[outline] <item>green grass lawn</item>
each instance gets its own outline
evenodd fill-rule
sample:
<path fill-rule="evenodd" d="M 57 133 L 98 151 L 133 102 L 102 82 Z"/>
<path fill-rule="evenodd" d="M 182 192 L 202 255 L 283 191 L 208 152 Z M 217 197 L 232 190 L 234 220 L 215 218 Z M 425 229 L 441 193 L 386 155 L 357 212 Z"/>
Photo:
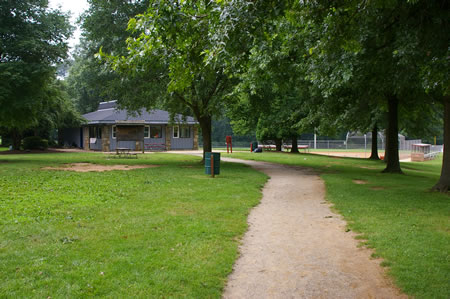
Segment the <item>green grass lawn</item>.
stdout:
<path fill-rule="evenodd" d="M 198 157 L 162 154 L 139 155 L 139 159 L 117 159 L 107 160 L 105 155 L 92 153 L 0 155 L 0 298 L 28 297 L 53 298 L 99 296 L 116 297 L 161 297 L 220 298 L 227 277 L 236 258 L 239 240 L 247 228 L 246 219 L 250 208 L 258 203 L 266 176 L 242 165 L 223 162 L 220 175 L 213 179 L 206 175 Z M 54 166 L 73 162 L 88 162 L 102 164 L 155 164 L 161 167 L 124 171 L 94 172 L 83 173 L 62 171 L 41 170 L 46 166 Z"/>
<path fill-rule="evenodd" d="M 10 149 L 7 147 L 0 147 L 0 153 L 2 151 L 6 151 Z"/>
<path fill-rule="evenodd" d="M 230 157 L 304 166 L 317 169 L 326 184 L 328 200 L 333 203 L 336 210 L 346 218 L 350 229 L 358 233 L 364 245 L 374 249 L 373 258 L 381 257 L 385 260 L 381 264 L 388 267 L 388 272 L 400 288 L 406 293 L 418 298 L 450 298 L 450 196 L 429 191 L 439 178 L 442 158 L 422 163 L 401 163 L 405 175 L 385 174 L 380 173 L 385 166 L 383 162 L 375 162 L 363 159 L 339 158 L 308 154 L 267 153 L 244 153 L 222 154 Z M 362 180 L 367 184 L 354 184 L 354 180 Z"/>

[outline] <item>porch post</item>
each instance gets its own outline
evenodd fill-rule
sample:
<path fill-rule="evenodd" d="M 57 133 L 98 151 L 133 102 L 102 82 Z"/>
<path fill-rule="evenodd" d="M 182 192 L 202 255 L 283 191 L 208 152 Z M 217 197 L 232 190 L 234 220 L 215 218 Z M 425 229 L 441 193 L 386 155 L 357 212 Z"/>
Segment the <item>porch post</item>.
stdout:
<path fill-rule="evenodd" d="M 102 151 L 105 152 L 109 152 L 110 150 L 110 141 L 111 129 L 110 131 L 111 126 L 107 125 L 106 125 L 102 127 L 102 141 L 101 139 L 102 145 Z"/>
<path fill-rule="evenodd" d="M 166 125 L 165 130 L 165 136 L 166 150 L 171 150 L 171 132 L 170 128 L 172 128 L 168 125 Z"/>
<path fill-rule="evenodd" d="M 83 149 L 85 150 L 89 150 L 90 148 L 90 146 L 89 141 L 90 143 L 89 136 L 89 128 L 88 126 L 84 126 L 83 129 Z"/>

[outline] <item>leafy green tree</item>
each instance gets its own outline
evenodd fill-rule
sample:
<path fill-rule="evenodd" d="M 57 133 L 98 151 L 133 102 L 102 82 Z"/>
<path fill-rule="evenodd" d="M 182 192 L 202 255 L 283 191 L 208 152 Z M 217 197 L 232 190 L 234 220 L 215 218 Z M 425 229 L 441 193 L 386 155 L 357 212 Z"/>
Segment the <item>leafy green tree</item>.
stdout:
<path fill-rule="evenodd" d="M 19 148 L 23 131 L 37 125 L 42 111 L 46 109 L 46 105 L 51 97 L 51 85 L 55 77 L 55 65 L 63 61 L 67 56 L 68 45 L 67 41 L 71 34 L 72 30 L 67 16 L 57 10 L 48 9 L 48 1 L 41 0 L 19 1 L 13 1 L 1 0 L 0 5 L 0 34 L 1 38 L 0 53 L 0 126 L 8 128 L 12 135 L 14 148 Z"/>
<path fill-rule="evenodd" d="M 70 97 L 74 100 L 77 110 L 83 113 L 95 111 L 100 102 L 112 100 L 113 98 L 107 90 L 106 87 L 113 78 L 108 79 L 110 75 L 106 74 L 99 62 L 93 55 L 90 55 L 88 50 L 84 48 L 84 40 L 77 49 L 77 51 L 73 54 L 74 58 L 74 62 L 70 68 L 69 75 L 65 80 L 67 84 Z"/>
<path fill-rule="evenodd" d="M 439 56 L 448 49 L 448 42 L 443 42 L 441 34 L 447 30 L 439 27 L 445 19 L 439 1 L 387 1 L 356 2 L 340 1 L 314 1 L 297 7 L 297 13 L 303 20 L 304 33 L 309 42 L 309 47 L 313 62 L 310 66 L 311 81 L 327 94 L 334 94 L 341 86 L 361 85 L 365 82 L 365 94 L 378 108 L 387 111 L 387 165 L 384 171 L 401 173 L 398 153 L 399 111 L 405 108 L 416 109 L 423 103 L 432 100 L 423 91 L 420 75 L 420 61 L 430 60 L 426 51 L 420 50 L 421 45 L 432 40 L 425 38 L 424 31 L 436 30 L 439 37 L 434 39 L 431 44 L 435 46 L 431 51 Z"/>
<path fill-rule="evenodd" d="M 102 57 L 106 58 L 116 72 L 121 75 L 121 88 L 127 92 L 127 96 L 120 97 L 119 103 L 131 110 L 137 110 L 141 108 L 151 109 L 161 104 L 172 113 L 192 113 L 200 124 L 203 140 L 203 152 L 211 152 L 211 122 L 214 115 L 218 115 L 222 113 L 225 96 L 231 87 L 233 79 L 226 72 L 226 65 L 217 61 L 209 63 L 205 62 L 205 55 L 212 47 L 211 33 L 220 21 L 220 6 L 215 2 L 193 1 L 183 2 L 151 1 L 148 11 L 144 14 L 130 20 L 128 28 L 131 36 L 127 41 L 128 51 L 127 56 L 109 55 L 103 49 L 100 53 Z"/>
<path fill-rule="evenodd" d="M 72 128 L 79 127 L 85 121 L 76 109 L 74 104 L 67 93 L 67 85 L 65 81 L 61 80 L 53 80 L 47 87 L 47 93 L 46 102 L 43 106 L 44 109 L 40 112 L 38 120 L 38 125 L 32 128 L 34 135 L 49 139 L 57 136 L 50 136 L 50 132 L 64 128 Z"/>
<path fill-rule="evenodd" d="M 230 123 L 230 119 L 225 116 L 220 119 L 213 119 L 212 124 L 212 142 L 218 143 L 225 144 L 226 140 L 226 136 L 232 136 L 232 140 L 235 145 L 237 143 L 250 145 L 249 144 L 256 139 L 254 130 L 249 130 L 243 135 L 237 133 L 232 127 Z"/>
<path fill-rule="evenodd" d="M 291 138 L 299 133 L 291 127 L 296 123 L 285 118 L 286 114 L 284 109 L 280 109 L 280 102 L 273 98 L 269 100 L 264 100 L 258 95 L 250 95 L 247 93 L 243 93 L 239 95 L 239 100 L 234 102 L 234 103 L 229 109 L 229 114 L 232 120 L 233 130 L 239 134 L 248 134 L 251 132 L 256 132 L 256 138 L 261 141 L 274 141 L 276 146 L 276 151 L 281 151 L 283 139 Z M 265 104 L 260 106 L 257 103 Z"/>
<path fill-rule="evenodd" d="M 438 182 L 433 186 L 432 190 L 443 192 L 448 192 L 450 189 L 450 72 L 448 71 L 450 68 L 450 63 L 449 59 L 450 55 L 449 51 L 445 52 L 427 52 L 427 56 L 432 58 L 422 63 L 422 70 L 423 84 L 426 91 L 431 94 L 437 105 L 441 106 L 443 111 L 442 116 L 443 116 L 444 152 L 441 174 Z M 446 34 L 450 29 L 448 16 L 443 23 L 444 32 L 440 34 L 441 39 L 445 39 Z M 449 8 L 448 2 L 447 5 L 442 8 L 448 15 Z M 433 34 L 430 32 L 425 32 L 424 35 Z M 427 44 L 422 44 L 426 50 Z"/>
<path fill-rule="evenodd" d="M 398 139 L 399 125 L 416 122 L 417 111 L 426 112 L 428 117 L 432 108 L 423 109 L 424 104 L 433 100 L 422 88 L 422 79 L 419 75 L 421 68 L 435 60 L 448 56 L 448 37 L 445 36 L 448 31 L 448 3 L 444 1 L 380 1 L 367 2 L 349 1 L 310 1 L 306 2 L 282 1 L 272 8 L 281 12 L 290 23 L 285 34 L 285 48 L 292 49 L 303 48 L 308 50 L 307 68 L 305 72 L 308 78 L 322 95 L 305 102 L 322 109 L 311 110 L 319 113 L 309 113 L 302 121 L 322 127 L 329 127 L 338 114 L 346 114 L 345 121 L 353 127 L 367 127 L 370 123 L 373 129 L 376 122 L 385 122 L 387 129 L 387 166 L 384 172 L 401 172 L 398 154 Z M 232 15 L 229 19 L 232 26 L 226 24 L 225 28 L 237 28 L 244 32 L 251 32 L 251 28 L 265 17 L 264 13 L 273 3 L 269 1 L 242 1 L 234 1 L 228 9 Z M 333 105 L 345 90 L 350 90 L 349 104 L 350 110 L 336 109 L 337 113 L 325 118 L 318 114 L 326 115 L 326 109 L 338 105 Z M 364 123 L 349 123 L 352 114 L 366 115 Z M 405 114 L 406 118 L 399 120 L 399 111 L 414 109 L 413 113 Z M 303 68 L 304 56 L 299 56 L 293 61 Z M 387 112 L 385 121 L 380 119 L 383 111 Z M 229 30 L 224 36 L 232 36 L 233 30 Z M 442 69 L 448 74 L 448 66 Z M 219 46 L 217 52 L 224 50 Z"/>
<path fill-rule="evenodd" d="M 273 139 L 277 146 L 277 150 L 281 150 L 281 140 L 292 140 L 292 152 L 298 152 L 297 139 L 302 130 L 313 129 L 301 120 L 309 113 L 304 108 L 304 101 L 310 101 L 311 95 L 310 89 L 311 85 L 305 78 L 304 67 L 306 62 L 303 41 L 291 33 L 295 30 L 282 13 L 274 13 L 272 19 L 264 19 L 261 23 L 264 28 L 263 34 L 256 34 L 257 38 L 253 38 L 253 44 L 242 66 L 243 72 L 239 75 L 240 83 L 234 92 L 239 95 L 235 98 L 241 101 L 236 108 L 231 108 L 233 121 L 237 125 L 245 124 L 256 127 L 257 136 L 259 140 Z M 239 109 L 244 109 L 245 113 L 239 113 Z"/>

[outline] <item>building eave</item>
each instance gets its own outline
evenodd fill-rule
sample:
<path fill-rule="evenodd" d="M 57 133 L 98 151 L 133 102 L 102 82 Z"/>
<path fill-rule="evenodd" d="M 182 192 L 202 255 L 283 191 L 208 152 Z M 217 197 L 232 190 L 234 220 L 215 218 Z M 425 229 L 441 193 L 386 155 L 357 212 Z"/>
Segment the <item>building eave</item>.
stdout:
<path fill-rule="evenodd" d="M 100 121 L 88 121 L 86 125 L 154 125 L 169 125 L 169 123 L 164 121 L 122 121 L 106 120 L 102 120 Z M 178 123 L 172 123 L 171 125 L 177 126 L 190 125 L 197 125 L 200 123 L 196 122 L 182 122 Z"/>

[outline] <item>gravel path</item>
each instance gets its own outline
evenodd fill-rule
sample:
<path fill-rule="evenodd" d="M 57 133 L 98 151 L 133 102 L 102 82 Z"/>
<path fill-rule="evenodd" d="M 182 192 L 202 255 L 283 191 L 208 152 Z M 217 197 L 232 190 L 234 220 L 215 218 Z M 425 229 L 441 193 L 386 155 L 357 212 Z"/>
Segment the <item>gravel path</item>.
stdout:
<path fill-rule="evenodd" d="M 252 210 L 249 216 L 249 229 L 243 238 L 239 257 L 228 280 L 223 298 L 375 298 L 404 298 L 385 276 L 383 268 L 379 266 L 379 261 L 371 259 L 369 250 L 357 247 L 358 243 L 351 232 L 345 232 L 346 224 L 339 215 L 331 212 L 329 204 L 324 200 L 325 190 L 323 181 L 313 172 L 305 169 L 261 162 L 229 159 L 223 158 L 222 160 L 248 164 L 271 177 L 263 190 L 263 197 L 260 204 Z"/>

